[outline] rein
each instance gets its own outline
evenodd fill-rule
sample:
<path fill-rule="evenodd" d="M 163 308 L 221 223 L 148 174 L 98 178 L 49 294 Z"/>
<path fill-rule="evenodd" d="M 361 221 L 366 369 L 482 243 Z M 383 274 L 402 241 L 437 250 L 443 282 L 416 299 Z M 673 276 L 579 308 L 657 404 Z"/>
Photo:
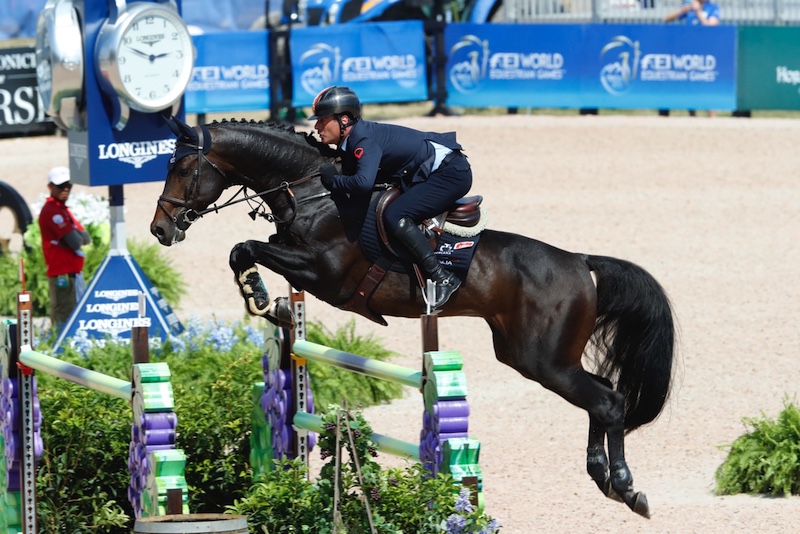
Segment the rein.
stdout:
<path fill-rule="evenodd" d="M 207 158 L 204 152 L 204 136 L 203 129 L 194 127 L 198 134 L 198 144 L 178 141 L 175 146 L 182 146 L 196 151 L 198 156 L 197 165 L 190 187 L 189 201 L 163 195 L 159 196 L 158 206 L 180 230 L 185 231 L 193 223 L 206 214 L 246 201 L 252 200 L 257 198 L 261 200 L 261 204 L 250 212 L 250 216 L 254 221 L 257 215 L 278 224 L 291 225 L 297 214 L 297 205 L 331 195 L 330 190 L 297 200 L 291 188 L 321 176 L 319 171 L 290 182 L 285 181 L 276 187 L 249 195 L 245 194 L 240 198 L 236 198 L 248 189 L 244 184 L 228 201 L 220 205 L 215 204 L 203 210 L 196 210 L 190 205 L 191 199 L 197 196 L 201 171 L 202 160 L 206 161 L 214 170 L 230 183 L 226 174 L 212 161 Z M 257 211 L 264 203 L 262 196 L 273 194 L 278 192 L 284 192 L 288 195 L 291 206 L 291 215 L 287 220 L 283 220 L 270 213 Z M 183 208 L 177 215 L 173 215 L 165 206 L 164 202 Z"/>

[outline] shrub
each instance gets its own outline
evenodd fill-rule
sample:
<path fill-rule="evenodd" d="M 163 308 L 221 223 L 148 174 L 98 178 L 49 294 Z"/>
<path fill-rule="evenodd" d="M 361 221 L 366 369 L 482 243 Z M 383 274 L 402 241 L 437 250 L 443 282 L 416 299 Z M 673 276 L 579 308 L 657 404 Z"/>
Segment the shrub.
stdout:
<path fill-rule="evenodd" d="M 252 482 L 249 460 L 252 403 L 250 390 L 253 383 L 264 381 L 261 366 L 265 331 L 244 323 L 229 324 L 219 321 L 189 319 L 185 332 L 151 348 L 151 361 L 166 361 L 170 368 L 178 425 L 177 446 L 187 454 L 186 477 L 189 488 L 189 506 L 193 513 L 220 513 L 236 499 L 245 497 Z M 43 532 L 84 532 L 129 533 L 133 525 L 133 511 L 126 495 L 130 477 L 127 465 L 130 439 L 131 407 L 126 401 L 94 392 L 44 373 L 36 373 L 43 421 L 41 431 L 45 446 L 37 481 L 40 498 L 39 519 Z M 110 340 L 87 340 L 81 345 L 65 348 L 60 359 L 124 380 L 130 380 L 131 352 L 127 344 Z M 314 387 L 321 397 L 341 397 L 342 391 L 325 391 L 326 383 L 320 380 Z M 384 394 L 379 399 L 361 398 L 364 406 L 387 400 Z M 356 381 L 355 390 L 366 392 L 374 390 Z M 358 344 L 360 338 L 348 327 L 350 340 Z M 36 349 L 47 352 L 47 342 L 38 341 Z M 358 374 L 360 381 L 373 380 Z"/>
<path fill-rule="evenodd" d="M 352 406 L 365 406 L 387 402 L 401 396 L 403 389 L 402 385 L 387 381 L 369 378 L 359 374 L 328 365 L 310 361 L 308 366 L 315 405 L 324 408 L 331 404 L 339 404 L 342 400 L 341 396 L 346 393 L 348 402 Z M 371 335 L 361 336 L 355 334 L 355 320 L 352 319 L 334 333 L 319 323 L 308 323 L 306 336 L 308 341 L 358 355 L 384 361 L 397 354 L 385 348 L 380 341 Z"/>
<path fill-rule="evenodd" d="M 318 448 L 325 463 L 315 483 L 309 482 L 306 467 L 298 461 L 276 461 L 276 468 L 254 484 L 247 496 L 228 507 L 229 511 L 247 516 L 250 532 L 327 534 L 335 531 L 353 534 L 371 532 L 371 525 L 380 534 L 475 533 L 491 534 L 498 531 L 499 524 L 483 513 L 474 509 L 469 502 L 469 489 L 458 487 L 450 475 L 440 474 L 434 478 L 418 463 L 404 469 L 396 468 L 384 470 L 373 459 L 376 455 L 370 426 L 359 412 L 352 413 L 332 404 L 322 418 L 325 430 L 320 433 Z M 367 502 L 372 515 L 367 515 Z M 334 518 L 334 507 L 338 512 Z"/>
<path fill-rule="evenodd" d="M 783 410 L 775 421 L 763 416 L 759 418 L 743 418 L 745 425 L 751 427 L 752 431 L 736 439 L 730 447 L 727 458 L 715 473 L 716 482 L 715 493 L 722 495 L 741 493 L 760 493 L 778 496 L 795 495 L 800 493 L 800 408 L 785 401 Z"/>

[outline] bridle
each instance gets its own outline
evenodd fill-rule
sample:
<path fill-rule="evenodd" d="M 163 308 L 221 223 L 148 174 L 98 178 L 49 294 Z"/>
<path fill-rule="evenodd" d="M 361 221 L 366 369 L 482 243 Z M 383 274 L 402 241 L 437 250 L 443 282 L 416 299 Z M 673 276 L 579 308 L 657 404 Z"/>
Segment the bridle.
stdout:
<path fill-rule="evenodd" d="M 246 186 L 242 185 L 229 200 L 220 205 L 215 204 L 203 210 L 197 210 L 191 204 L 199 193 L 199 184 L 201 176 L 201 166 L 203 161 L 207 162 L 211 167 L 229 183 L 228 178 L 224 171 L 206 156 L 204 148 L 204 128 L 193 127 L 199 136 L 196 144 L 184 141 L 176 141 L 176 147 L 184 147 L 197 152 L 197 167 L 194 172 L 186 200 L 170 197 L 163 194 L 159 196 L 157 205 L 176 226 L 182 231 L 187 230 L 189 226 L 204 215 L 241 202 L 259 199 L 259 203 L 249 214 L 253 220 L 258 216 L 287 228 L 293 222 L 297 214 L 297 206 L 302 203 L 328 196 L 332 193 L 327 191 L 297 200 L 291 188 L 321 176 L 319 171 L 290 182 L 284 181 L 276 187 L 248 195 Z M 262 197 L 278 192 L 286 192 L 291 208 L 291 216 L 287 219 L 282 219 L 271 213 L 265 211 L 263 207 L 265 203 Z M 174 216 L 165 205 L 165 201 L 182 209 Z M 236 198 L 241 194 L 243 198 Z"/>

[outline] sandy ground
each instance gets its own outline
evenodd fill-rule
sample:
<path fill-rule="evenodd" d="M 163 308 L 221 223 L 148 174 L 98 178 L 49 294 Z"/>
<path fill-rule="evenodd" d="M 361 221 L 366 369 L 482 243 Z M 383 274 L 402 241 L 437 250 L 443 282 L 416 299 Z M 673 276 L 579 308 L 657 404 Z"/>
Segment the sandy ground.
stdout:
<path fill-rule="evenodd" d="M 493 228 L 525 234 L 568 250 L 621 257 L 642 265 L 659 280 L 671 296 L 681 330 L 680 361 L 672 400 L 659 421 L 628 436 L 626 451 L 637 489 L 647 493 L 653 516 L 649 521 L 601 495 L 584 471 L 587 415 L 494 359 L 488 328 L 479 319 L 457 318 L 440 320 L 440 348 L 460 351 L 464 357 L 472 410 L 470 434 L 480 440 L 486 510 L 503 524 L 505 533 L 556 532 L 674 533 L 795 532 L 800 518 L 800 498 L 714 497 L 714 472 L 726 456 L 724 446 L 746 431 L 742 416 L 778 415 L 786 396 L 795 401 L 800 387 L 799 271 L 800 121 L 788 119 L 580 116 L 519 116 L 411 118 L 396 121 L 419 129 L 457 130 L 475 171 L 474 193 L 483 194 Z M 244 311 L 227 266 L 229 249 L 239 240 L 265 238 L 273 230 L 263 221 L 252 222 L 241 208 L 197 222 L 182 245 L 164 250 L 185 275 L 190 289 L 177 311 L 184 321 L 190 316 L 242 319 Z M 3 179 L 32 201 L 44 190 L 48 168 L 67 161 L 67 140 L 61 137 L 0 140 Z M 420 395 L 410 390 L 405 399 L 364 412 L 376 431 L 416 442 L 422 411 Z M 401 355 L 395 362 L 417 368 L 419 364 L 420 338 L 418 321 L 394 318 L 386 329 L 357 317 L 357 332 L 375 334 Z M 128 236 L 146 241 L 161 183 L 125 186 Z M 307 317 L 335 328 L 351 316 L 307 296 Z M 287 283 L 270 272 L 264 279 L 275 295 L 288 291 Z M 105 188 L 91 188 L 95 194 L 107 195 Z"/>

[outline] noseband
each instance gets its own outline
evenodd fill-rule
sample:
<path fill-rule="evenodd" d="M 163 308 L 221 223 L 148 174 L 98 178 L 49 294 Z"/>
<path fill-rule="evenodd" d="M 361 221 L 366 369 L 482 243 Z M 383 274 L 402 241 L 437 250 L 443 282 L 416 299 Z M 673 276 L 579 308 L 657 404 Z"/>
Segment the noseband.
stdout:
<path fill-rule="evenodd" d="M 185 147 L 197 152 L 197 167 L 194 172 L 187 199 L 183 200 L 161 194 L 156 204 L 181 231 L 187 230 L 190 225 L 206 214 L 212 212 L 217 212 L 221 209 L 240 202 L 261 199 L 261 204 L 250 212 L 251 218 L 255 220 L 256 216 L 261 216 L 271 222 L 287 226 L 291 224 L 296 216 L 298 203 L 290 187 L 306 182 L 321 175 L 318 171 L 291 182 L 284 181 L 277 187 L 249 195 L 245 194 L 247 187 L 243 186 L 227 201 L 221 205 L 215 205 L 202 210 L 196 210 L 191 204 L 196 198 L 199 193 L 199 185 L 202 161 L 206 162 L 230 184 L 227 175 L 212 161 L 206 157 L 204 146 L 204 128 L 193 127 L 198 135 L 198 144 L 181 141 L 176 142 L 176 147 Z M 291 216 L 285 220 L 279 218 L 271 213 L 260 211 L 264 203 L 261 197 L 278 192 L 286 192 L 291 208 Z M 182 209 L 174 216 L 165 205 L 165 201 Z M 303 199 L 302 202 L 331 195 L 328 191 Z M 236 198 L 242 193 L 242 198 Z M 211 140 L 209 139 L 209 149 Z"/>

